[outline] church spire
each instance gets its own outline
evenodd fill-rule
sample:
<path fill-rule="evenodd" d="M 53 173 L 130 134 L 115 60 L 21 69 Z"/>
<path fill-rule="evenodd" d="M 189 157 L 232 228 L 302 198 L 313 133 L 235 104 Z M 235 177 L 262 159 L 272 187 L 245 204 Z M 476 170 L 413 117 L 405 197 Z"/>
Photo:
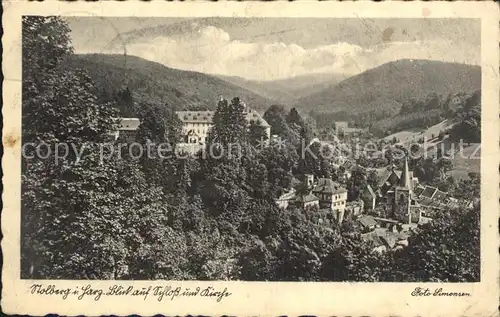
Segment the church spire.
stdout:
<path fill-rule="evenodd" d="M 400 182 L 400 186 L 406 188 L 411 189 L 411 183 L 409 170 L 407 157 L 405 157 L 404 166 L 401 175 Z"/>

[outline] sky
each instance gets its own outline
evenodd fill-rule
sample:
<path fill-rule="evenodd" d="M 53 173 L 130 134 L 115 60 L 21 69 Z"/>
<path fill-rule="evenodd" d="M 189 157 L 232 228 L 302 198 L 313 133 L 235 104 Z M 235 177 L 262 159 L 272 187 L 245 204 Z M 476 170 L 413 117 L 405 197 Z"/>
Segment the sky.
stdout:
<path fill-rule="evenodd" d="M 350 76 L 391 61 L 402 59 L 426 59 L 480 65 L 480 21 L 472 19 L 348 19 L 335 18 L 325 19 L 301 18 L 199 18 L 67 17 L 75 53 L 99 53 L 132 55 L 160 63 L 173 68 L 227 76 L 238 76 L 246 79 L 260 81 L 281 79 L 318 73 L 332 73 Z"/>

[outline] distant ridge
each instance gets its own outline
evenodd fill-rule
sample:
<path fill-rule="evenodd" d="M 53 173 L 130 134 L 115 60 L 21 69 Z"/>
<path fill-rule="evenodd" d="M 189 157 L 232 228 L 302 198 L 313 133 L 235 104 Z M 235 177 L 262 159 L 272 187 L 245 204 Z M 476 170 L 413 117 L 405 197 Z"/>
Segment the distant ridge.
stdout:
<path fill-rule="evenodd" d="M 292 106 L 297 99 L 314 93 L 319 92 L 335 83 L 337 83 L 349 76 L 333 73 L 320 73 L 316 74 L 304 75 L 283 79 L 263 81 L 250 80 L 236 76 L 224 76 L 218 75 L 218 77 L 230 83 L 234 84 L 268 98 L 276 100 L 285 105 Z"/>
<path fill-rule="evenodd" d="M 196 72 L 180 70 L 167 67 L 159 63 L 149 61 L 135 56 L 103 54 L 82 54 L 76 55 L 66 62 L 65 67 L 74 69 L 78 68 L 85 69 L 100 88 L 108 92 L 115 92 L 128 86 L 138 101 L 166 104 L 171 108 L 180 110 L 195 107 L 210 109 L 215 109 L 217 102 L 221 96 L 227 99 L 235 97 L 240 97 L 251 107 L 262 112 L 275 102 L 250 91 L 212 76 Z"/>
<path fill-rule="evenodd" d="M 334 83 L 322 91 L 300 98 L 294 104 L 305 111 L 328 112 L 346 111 L 350 114 L 355 114 L 372 111 L 398 112 L 402 104 L 412 99 L 421 99 L 433 91 L 441 96 L 461 92 L 470 92 L 481 88 L 481 70 L 479 66 L 426 60 L 411 60 L 405 59 L 387 63 L 346 79 L 339 83 Z"/>

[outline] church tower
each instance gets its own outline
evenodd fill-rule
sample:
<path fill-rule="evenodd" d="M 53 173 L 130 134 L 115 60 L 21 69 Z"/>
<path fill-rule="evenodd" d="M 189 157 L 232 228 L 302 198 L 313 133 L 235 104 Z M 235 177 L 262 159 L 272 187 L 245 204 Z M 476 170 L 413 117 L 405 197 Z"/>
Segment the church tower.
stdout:
<path fill-rule="evenodd" d="M 407 223 L 412 223 L 412 217 L 411 208 L 415 205 L 415 201 L 413 195 L 412 187 L 409 170 L 407 158 L 405 156 L 404 166 L 398 183 L 394 189 L 394 200 L 392 205 L 393 209 L 393 217 L 398 220 Z"/>

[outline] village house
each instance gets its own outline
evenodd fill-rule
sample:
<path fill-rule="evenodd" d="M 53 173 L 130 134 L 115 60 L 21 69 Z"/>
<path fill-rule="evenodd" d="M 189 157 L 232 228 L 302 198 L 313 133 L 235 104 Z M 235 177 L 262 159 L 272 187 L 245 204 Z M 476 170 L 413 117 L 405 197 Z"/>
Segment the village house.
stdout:
<path fill-rule="evenodd" d="M 310 193 L 309 194 L 301 195 L 296 195 L 295 201 L 294 201 L 296 206 L 303 209 L 306 209 L 314 207 L 319 207 L 319 198 L 314 195 Z"/>
<path fill-rule="evenodd" d="M 336 183 L 333 180 L 325 178 L 319 178 L 316 183 L 312 174 L 305 174 L 303 177 L 303 182 L 309 190 L 309 193 L 301 195 L 299 194 L 293 189 L 283 194 L 276 200 L 276 204 L 281 208 L 286 209 L 288 206 L 293 205 L 303 208 L 307 208 L 316 206 L 322 210 L 328 210 L 332 212 L 335 219 L 340 222 L 343 221 L 346 208 L 347 198 L 347 190 Z"/>
<path fill-rule="evenodd" d="M 358 221 L 362 228 L 361 238 L 368 243 L 372 243 L 373 248 L 371 252 L 377 252 L 381 253 L 386 251 L 400 249 L 408 245 L 408 234 L 400 230 L 399 231 L 395 225 L 388 228 L 379 227 L 379 224 L 373 216 L 363 216 L 358 219 Z"/>
<path fill-rule="evenodd" d="M 119 121 L 118 125 L 117 130 L 114 131 L 110 133 L 110 137 L 114 140 L 116 140 L 120 137 L 128 139 L 135 139 L 136 133 L 140 125 L 140 120 L 137 118 L 120 118 Z"/>
<path fill-rule="evenodd" d="M 357 216 L 363 213 L 364 209 L 364 204 L 363 200 L 355 200 L 357 201 L 346 202 L 346 206 L 345 211 L 344 218 L 352 218 Z"/>
<path fill-rule="evenodd" d="M 343 220 L 346 206 L 347 198 L 347 190 L 343 187 L 336 183 L 332 180 L 327 178 L 320 178 L 313 188 L 312 193 L 319 198 L 319 204 L 320 208 L 324 209 L 328 209 L 332 210 L 336 219 L 341 223 Z"/>
<path fill-rule="evenodd" d="M 368 129 L 366 129 L 350 127 L 349 126 L 348 122 L 344 121 L 336 121 L 335 123 L 334 121 L 334 126 L 335 134 L 339 136 L 348 137 L 352 137 L 359 136 L 364 133 L 368 132 Z"/>

